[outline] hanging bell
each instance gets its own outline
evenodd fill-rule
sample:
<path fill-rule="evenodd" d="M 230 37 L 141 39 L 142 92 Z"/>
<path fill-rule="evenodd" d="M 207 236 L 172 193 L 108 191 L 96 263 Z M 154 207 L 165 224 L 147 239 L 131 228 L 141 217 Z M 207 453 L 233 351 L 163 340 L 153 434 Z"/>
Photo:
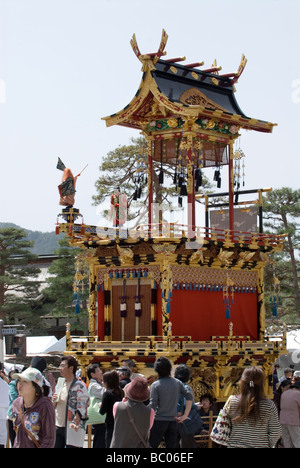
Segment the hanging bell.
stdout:
<path fill-rule="evenodd" d="M 162 169 L 161 167 L 159 174 L 159 184 L 163 184 L 164 182 L 164 174 Z"/>
<path fill-rule="evenodd" d="M 186 196 L 188 195 L 187 191 L 187 187 L 186 184 L 182 184 L 180 188 L 180 196 Z"/>
<path fill-rule="evenodd" d="M 197 168 L 195 172 L 195 191 L 198 191 L 200 186 L 202 185 L 202 173 L 201 169 Z"/>
<path fill-rule="evenodd" d="M 213 180 L 217 182 L 218 182 L 218 180 L 220 176 L 220 171 L 216 169 L 214 173 L 214 175 Z"/>
<path fill-rule="evenodd" d="M 202 184 L 202 172 L 199 168 L 199 173 L 197 179 L 197 181 L 200 187 Z"/>

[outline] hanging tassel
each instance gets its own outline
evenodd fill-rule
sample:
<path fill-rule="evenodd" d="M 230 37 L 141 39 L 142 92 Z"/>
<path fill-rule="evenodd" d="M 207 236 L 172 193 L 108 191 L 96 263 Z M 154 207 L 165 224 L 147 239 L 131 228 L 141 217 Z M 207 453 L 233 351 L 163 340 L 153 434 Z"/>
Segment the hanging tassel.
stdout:
<path fill-rule="evenodd" d="M 183 201 L 182 197 L 178 197 L 178 206 L 181 207 L 182 207 L 182 203 Z"/>
<path fill-rule="evenodd" d="M 141 315 L 141 304 L 140 302 L 136 302 L 135 305 L 135 315 L 136 317 L 140 317 Z"/>
<path fill-rule="evenodd" d="M 79 314 L 80 312 L 80 303 L 81 302 L 77 301 L 75 307 L 75 314 Z"/>
<path fill-rule="evenodd" d="M 120 312 L 121 318 L 125 318 L 127 314 L 126 299 L 125 293 L 126 291 L 126 279 L 124 279 L 123 282 L 123 294 L 121 298 L 122 301 L 120 305 Z"/>
<path fill-rule="evenodd" d="M 122 303 L 120 305 L 120 314 L 122 318 L 125 318 L 127 314 L 126 302 Z"/>
<path fill-rule="evenodd" d="M 217 188 L 221 188 L 221 178 L 220 175 L 217 181 Z"/>
<path fill-rule="evenodd" d="M 226 309 L 226 319 L 230 319 L 231 318 L 230 315 L 230 309 L 228 306 Z"/>
<path fill-rule="evenodd" d="M 273 317 L 277 317 L 278 313 L 277 315 L 277 307 L 276 303 L 275 303 L 272 308 L 272 315 Z"/>
<path fill-rule="evenodd" d="M 135 299 L 136 299 L 135 306 L 135 315 L 136 317 L 140 317 L 141 315 L 141 305 L 140 298 L 141 300 L 140 291 L 140 270 L 138 270 L 138 276 L 137 289 Z"/>

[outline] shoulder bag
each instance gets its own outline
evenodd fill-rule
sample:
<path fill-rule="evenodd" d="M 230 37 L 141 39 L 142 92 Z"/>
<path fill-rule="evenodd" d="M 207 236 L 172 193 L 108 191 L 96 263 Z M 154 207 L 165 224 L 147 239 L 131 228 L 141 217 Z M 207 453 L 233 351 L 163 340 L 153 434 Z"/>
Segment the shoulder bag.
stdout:
<path fill-rule="evenodd" d="M 37 441 L 35 437 L 26 427 L 24 422 L 22 408 L 20 404 L 20 415 L 21 423 L 25 430 L 28 435 L 34 443 L 37 449 L 38 447 L 39 449 L 40 445 L 38 441 Z"/>
<path fill-rule="evenodd" d="M 218 444 L 226 446 L 229 440 L 230 435 L 231 431 L 231 422 L 229 416 L 230 407 L 232 395 L 227 401 L 223 408 L 220 411 L 216 421 L 211 432 L 210 437 L 212 441 Z"/>
<path fill-rule="evenodd" d="M 138 429 L 135 423 L 134 418 L 133 418 L 129 409 L 128 404 L 126 404 L 126 408 L 129 418 L 129 420 L 132 424 L 136 432 L 143 444 L 145 448 L 150 448 L 149 443 L 150 442 L 146 441 Z"/>
<path fill-rule="evenodd" d="M 100 399 L 94 396 L 95 397 L 91 396 L 93 397 L 90 397 L 90 402 L 89 406 L 87 410 L 87 417 L 88 415 L 87 425 L 96 425 L 105 423 L 106 417 L 106 413 L 102 415 L 99 411 L 100 411 L 100 408 L 99 403 L 101 403 Z"/>

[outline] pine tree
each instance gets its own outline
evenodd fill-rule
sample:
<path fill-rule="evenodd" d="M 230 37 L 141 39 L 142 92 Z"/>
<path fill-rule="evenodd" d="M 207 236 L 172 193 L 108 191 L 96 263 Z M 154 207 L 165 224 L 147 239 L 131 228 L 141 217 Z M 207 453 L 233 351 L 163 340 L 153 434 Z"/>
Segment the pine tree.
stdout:
<path fill-rule="evenodd" d="M 76 304 L 74 288 L 74 283 L 76 276 L 76 270 L 75 265 L 76 259 L 82 251 L 77 248 L 69 247 L 68 237 L 65 237 L 59 240 L 59 249 L 53 252 L 60 257 L 52 263 L 48 271 L 51 275 L 47 280 L 48 286 L 42 291 L 45 298 L 45 304 L 42 308 L 53 317 L 61 317 L 76 318 L 77 324 L 80 330 L 87 327 L 87 308 L 86 299 L 88 294 L 87 287 L 85 283 L 85 288 L 82 293 L 81 286 L 77 296 L 80 301 L 80 313 L 75 315 Z M 80 264 L 80 274 L 83 278 L 88 278 L 88 268 L 83 260 Z"/>
<path fill-rule="evenodd" d="M 106 155 L 99 169 L 101 174 L 95 184 L 97 194 L 93 196 L 93 204 L 97 206 L 103 204 L 107 197 L 112 195 L 119 186 L 120 191 L 127 196 L 129 207 L 127 215 L 127 221 L 134 220 L 136 225 L 147 221 L 146 213 L 148 204 L 147 185 L 147 170 L 142 177 L 138 167 L 138 162 L 143 154 L 147 154 L 147 143 L 145 137 L 131 138 L 131 145 L 120 146 Z M 164 163 L 162 168 L 160 162 L 153 161 L 153 189 L 154 197 L 153 202 L 159 205 L 169 212 L 177 209 L 177 199 L 178 195 L 173 180 L 176 169 L 169 164 Z M 202 186 L 206 188 L 210 187 L 207 178 L 203 175 Z M 164 183 L 160 183 L 161 168 L 163 169 Z M 109 218 L 109 210 L 103 210 L 104 217 Z"/>
<path fill-rule="evenodd" d="M 30 324 L 30 318 L 32 315 L 32 307 L 39 294 L 39 283 L 37 277 L 40 270 L 29 265 L 36 257 L 29 249 L 33 246 L 33 242 L 26 240 L 26 233 L 23 229 L 10 227 L 0 229 L 0 316 L 6 323 L 13 324 L 22 323 L 26 325 Z"/>
<path fill-rule="evenodd" d="M 281 292 L 281 317 L 287 322 L 299 322 L 300 312 L 299 264 L 300 237 L 299 234 L 300 210 L 300 190 L 293 190 L 287 186 L 268 193 L 264 200 L 264 207 L 265 227 L 270 229 L 271 233 L 282 234 L 286 234 L 286 241 L 284 246 L 283 253 L 274 255 L 275 264 L 270 264 L 266 270 L 266 278 L 270 280 L 265 282 L 272 283 L 272 278 L 273 274 L 279 279 Z"/>

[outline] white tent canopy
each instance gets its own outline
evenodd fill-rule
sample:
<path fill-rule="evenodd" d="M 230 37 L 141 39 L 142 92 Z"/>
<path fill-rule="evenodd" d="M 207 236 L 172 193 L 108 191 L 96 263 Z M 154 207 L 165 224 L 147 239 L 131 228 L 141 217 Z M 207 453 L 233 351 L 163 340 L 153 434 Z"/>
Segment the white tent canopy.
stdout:
<path fill-rule="evenodd" d="M 35 337 L 30 336 L 26 337 L 26 344 L 27 356 L 43 354 L 46 354 L 46 350 L 51 346 L 52 346 L 58 341 L 56 337 L 54 336 L 39 336 Z"/>
<path fill-rule="evenodd" d="M 45 350 L 44 353 L 48 354 L 55 353 L 63 353 L 66 349 L 66 336 L 64 336 L 64 337 L 57 341 Z"/>
<path fill-rule="evenodd" d="M 300 349 L 300 330 L 292 330 L 294 331 L 289 331 L 287 334 L 287 349 L 289 350 L 293 350 Z"/>

